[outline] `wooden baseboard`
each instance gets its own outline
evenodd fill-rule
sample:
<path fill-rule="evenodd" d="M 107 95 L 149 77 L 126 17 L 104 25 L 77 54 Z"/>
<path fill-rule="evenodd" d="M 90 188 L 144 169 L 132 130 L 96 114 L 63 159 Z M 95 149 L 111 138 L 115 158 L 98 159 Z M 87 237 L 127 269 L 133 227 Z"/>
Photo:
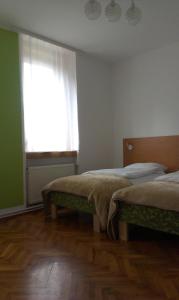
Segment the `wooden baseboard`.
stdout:
<path fill-rule="evenodd" d="M 41 203 L 40 205 L 36 205 L 31 207 L 25 207 L 23 206 L 17 207 L 10 209 L 5 209 L 1 211 L 3 212 L 0 212 L 0 219 L 4 219 L 11 218 L 17 215 L 20 215 L 32 212 L 33 211 L 39 210 L 43 209 L 43 205 Z"/>

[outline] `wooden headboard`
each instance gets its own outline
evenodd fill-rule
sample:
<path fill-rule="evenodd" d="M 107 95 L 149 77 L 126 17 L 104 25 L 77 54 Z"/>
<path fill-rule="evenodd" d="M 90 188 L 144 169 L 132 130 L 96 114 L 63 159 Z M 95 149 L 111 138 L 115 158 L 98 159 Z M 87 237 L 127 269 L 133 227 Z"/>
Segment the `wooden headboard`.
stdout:
<path fill-rule="evenodd" d="M 123 139 L 123 148 L 124 162 L 124 166 L 132 163 L 143 162 L 157 162 L 165 165 L 168 167 L 168 171 L 172 171 L 179 170 L 179 135 L 175 136 L 166 136 L 158 137 L 136 138 L 131 138 Z"/>

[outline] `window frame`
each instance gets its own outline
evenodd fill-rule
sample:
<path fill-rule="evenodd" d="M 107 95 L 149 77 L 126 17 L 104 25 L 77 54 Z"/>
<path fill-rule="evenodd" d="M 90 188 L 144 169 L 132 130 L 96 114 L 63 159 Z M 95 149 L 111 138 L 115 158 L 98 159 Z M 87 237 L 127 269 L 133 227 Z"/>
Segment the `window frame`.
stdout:
<path fill-rule="evenodd" d="M 55 158 L 61 158 L 72 157 L 76 158 L 77 156 L 77 151 L 60 151 L 56 152 L 26 152 L 26 159 L 38 159 Z"/>

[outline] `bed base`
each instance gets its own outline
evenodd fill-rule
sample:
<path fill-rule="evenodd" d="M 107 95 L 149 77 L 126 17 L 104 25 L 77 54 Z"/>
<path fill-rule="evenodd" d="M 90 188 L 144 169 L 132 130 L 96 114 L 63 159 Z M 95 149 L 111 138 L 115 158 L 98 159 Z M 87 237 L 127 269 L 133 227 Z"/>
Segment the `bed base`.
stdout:
<path fill-rule="evenodd" d="M 66 215 L 70 214 L 75 211 L 76 210 L 74 210 L 67 208 L 61 208 L 58 214 L 58 206 L 56 204 L 52 203 L 51 204 L 51 218 L 52 220 L 56 220 L 58 216 L 58 215 L 62 214 L 60 215 Z M 93 214 L 93 231 L 99 233 L 101 232 L 100 223 L 98 216 L 95 214 Z"/>
<path fill-rule="evenodd" d="M 127 240 L 128 236 L 128 230 L 129 224 L 145 227 L 150 229 L 177 235 L 179 236 L 179 213 L 175 211 L 164 210 L 159 208 L 151 207 L 141 205 L 121 203 L 119 205 L 119 212 L 120 210 L 119 219 L 119 231 L 120 235 L 119 235 L 121 240 Z"/>

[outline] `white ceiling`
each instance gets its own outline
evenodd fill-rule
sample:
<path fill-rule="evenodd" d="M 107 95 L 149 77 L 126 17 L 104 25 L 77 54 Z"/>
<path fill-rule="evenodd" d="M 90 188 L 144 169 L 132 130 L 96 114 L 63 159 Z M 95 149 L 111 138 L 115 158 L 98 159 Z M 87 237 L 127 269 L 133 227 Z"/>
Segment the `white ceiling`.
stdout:
<path fill-rule="evenodd" d="M 136 0 L 136 4 L 143 10 L 143 17 L 142 22 L 135 27 L 129 25 L 125 19 L 124 14 L 130 3 L 130 0 L 118 0 L 121 5 L 123 11 L 123 15 L 119 22 L 115 23 L 110 23 L 105 19 L 104 13 L 98 21 L 89 21 L 84 15 L 83 9 L 85 0 L 0 0 L 0 23 L 9 26 L 16 26 L 66 44 L 112 61 L 134 55 L 172 43 L 179 41 L 179 0 Z M 101 0 L 104 6 L 109 2 L 106 0 Z"/>

